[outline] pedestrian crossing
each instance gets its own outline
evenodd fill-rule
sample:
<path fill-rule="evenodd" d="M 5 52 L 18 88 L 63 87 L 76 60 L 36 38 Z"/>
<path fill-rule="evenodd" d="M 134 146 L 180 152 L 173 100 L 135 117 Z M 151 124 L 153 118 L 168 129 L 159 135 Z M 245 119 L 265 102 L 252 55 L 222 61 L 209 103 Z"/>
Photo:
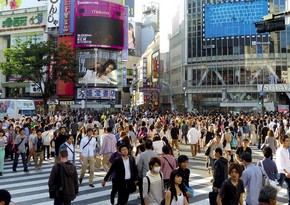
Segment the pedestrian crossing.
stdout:
<path fill-rule="evenodd" d="M 12 172 L 12 161 L 5 162 L 3 175 L 0 179 L 0 189 L 6 189 L 12 194 L 12 201 L 19 205 L 49 205 L 53 204 L 53 200 L 49 198 L 48 191 L 48 180 L 53 163 L 53 160 L 45 160 L 41 171 L 35 171 L 33 166 L 29 166 L 30 173 L 23 172 L 23 168 L 21 163 L 18 164 L 17 172 Z M 88 174 L 84 177 L 83 182 L 80 186 L 78 196 L 71 204 L 86 205 L 110 205 L 111 181 L 106 182 L 106 187 L 102 187 L 101 183 L 106 173 L 103 171 L 95 171 L 94 183 L 95 187 L 94 188 L 88 187 Z M 190 199 L 190 204 L 207 205 L 209 204 L 208 198 L 208 194 L 211 190 L 211 182 L 210 184 L 211 177 L 208 175 L 203 176 L 200 174 L 191 173 L 190 178 L 190 186 L 194 188 L 195 192 L 195 196 Z M 140 204 L 140 200 L 138 198 L 139 195 L 138 190 L 130 196 L 128 205 L 135 205 Z M 279 204 L 287 204 L 287 192 L 285 188 L 283 188 L 278 195 Z M 77 158 L 76 163 L 78 172 L 80 174 L 81 164 Z M 114 201 L 117 202 L 117 197 Z"/>
<path fill-rule="evenodd" d="M 47 160 L 43 162 L 41 171 L 35 171 L 33 166 L 29 166 L 29 172 L 27 173 L 23 172 L 23 167 L 20 159 L 16 173 L 12 171 L 12 161 L 5 162 L 3 175 L 0 179 L 0 185 L 1 189 L 6 189 L 12 194 L 12 201 L 19 205 L 51 205 L 54 201 L 48 197 L 48 180 L 53 163 L 53 160 Z M 71 204 L 86 205 L 106 205 L 110 205 L 111 182 L 107 181 L 106 187 L 102 187 L 101 183 L 106 173 L 103 171 L 95 171 L 94 183 L 95 187 L 94 188 L 88 187 L 88 174 L 84 177 L 83 182 L 80 186 L 78 196 Z M 191 174 L 191 179 L 190 186 L 194 188 L 196 196 L 190 200 L 191 204 L 196 203 L 203 205 L 208 204 L 207 195 L 210 189 L 210 177 L 204 177 L 198 174 Z M 138 198 L 139 194 L 138 189 L 136 192 L 130 195 L 129 202 L 130 205 L 140 204 L 140 200 Z M 80 173 L 81 165 L 77 158 L 76 163 L 78 173 Z M 117 198 L 115 200 L 117 203 Z"/>

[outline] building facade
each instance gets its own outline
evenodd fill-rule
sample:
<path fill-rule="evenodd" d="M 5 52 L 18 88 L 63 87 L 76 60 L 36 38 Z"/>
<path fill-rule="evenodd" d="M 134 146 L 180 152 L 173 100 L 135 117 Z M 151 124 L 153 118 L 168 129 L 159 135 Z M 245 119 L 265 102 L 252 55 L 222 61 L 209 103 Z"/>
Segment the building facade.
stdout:
<path fill-rule="evenodd" d="M 289 79 L 290 37 L 288 28 L 284 31 L 259 34 L 256 33 L 254 22 L 261 21 L 262 17 L 270 13 L 285 12 L 285 1 L 279 0 L 190 0 L 185 0 L 180 6 L 179 15 L 182 11 L 181 19 L 173 21 L 173 30 L 170 42 L 170 64 L 169 79 L 174 91 L 175 102 L 182 102 L 176 104 L 178 110 L 208 112 L 212 110 L 229 111 L 259 111 L 263 109 L 268 111 L 289 110 L 289 83 Z"/>

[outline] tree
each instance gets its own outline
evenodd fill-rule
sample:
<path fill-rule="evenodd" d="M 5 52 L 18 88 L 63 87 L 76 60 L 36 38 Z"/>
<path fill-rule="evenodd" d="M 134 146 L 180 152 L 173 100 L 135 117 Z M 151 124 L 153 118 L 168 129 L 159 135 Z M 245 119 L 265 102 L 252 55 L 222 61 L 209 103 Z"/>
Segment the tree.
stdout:
<path fill-rule="evenodd" d="M 46 113 L 48 110 L 47 101 L 50 97 L 54 95 L 56 83 L 58 79 L 63 80 L 66 82 L 75 82 L 75 78 L 77 70 L 77 62 L 75 58 L 75 51 L 70 49 L 66 45 L 62 43 L 56 47 L 52 41 L 45 41 L 39 42 L 35 39 L 31 39 L 22 43 L 20 40 L 16 40 L 16 46 L 13 46 L 4 50 L 4 56 L 8 61 L 0 63 L 0 70 L 2 70 L 3 74 L 8 76 L 15 75 L 19 76 L 22 81 L 29 80 L 36 85 L 34 86 L 39 89 L 42 95 L 44 102 Z"/>

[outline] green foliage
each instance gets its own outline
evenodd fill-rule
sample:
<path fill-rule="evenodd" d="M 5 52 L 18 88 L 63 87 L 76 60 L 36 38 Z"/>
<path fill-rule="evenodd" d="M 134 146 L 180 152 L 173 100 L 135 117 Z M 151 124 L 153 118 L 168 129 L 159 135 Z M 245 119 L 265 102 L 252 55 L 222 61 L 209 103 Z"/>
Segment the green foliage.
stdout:
<path fill-rule="evenodd" d="M 31 39 L 25 42 L 21 42 L 19 39 L 16 43 L 16 46 L 9 48 L 5 49 L 4 55 L 7 59 L 7 62 L 0 62 L 0 70 L 6 75 L 15 75 L 19 76 L 23 79 L 27 80 L 31 80 L 41 91 L 44 98 L 47 98 L 53 95 L 53 91 L 55 87 L 56 81 L 59 79 L 66 81 L 74 81 L 74 78 L 77 71 L 77 62 L 75 59 L 75 52 L 62 43 L 57 47 L 54 46 L 53 42 L 49 41 L 45 42 L 36 42 L 36 40 Z M 44 88 L 40 87 L 43 83 Z"/>

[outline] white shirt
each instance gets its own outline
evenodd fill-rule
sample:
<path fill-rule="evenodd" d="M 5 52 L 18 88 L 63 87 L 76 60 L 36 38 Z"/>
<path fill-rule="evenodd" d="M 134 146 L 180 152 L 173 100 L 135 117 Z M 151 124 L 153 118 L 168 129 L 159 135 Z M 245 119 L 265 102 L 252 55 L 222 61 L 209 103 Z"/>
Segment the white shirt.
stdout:
<path fill-rule="evenodd" d="M 52 138 L 50 131 L 46 131 L 42 133 L 42 137 L 44 141 L 43 144 L 46 145 L 50 145 L 50 142 Z"/>
<path fill-rule="evenodd" d="M 197 128 L 192 127 L 188 132 L 187 137 L 190 144 L 197 144 L 199 139 L 200 139 L 201 135 L 201 132 L 196 129 Z"/>
<path fill-rule="evenodd" d="M 276 163 L 278 171 L 278 173 L 284 173 L 285 175 L 284 168 L 289 174 L 290 172 L 290 164 L 289 153 L 288 149 L 281 146 L 282 147 L 279 147 L 276 153 Z"/>
<path fill-rule="evenodd" d="M 122 157 L 124 165 L 125 171 L 125 178 L 126 180 L 131 178 L 130 167 L 129 161 L 129 157 L 126 159 L 125 159 Z"/>
<path fill-rule="evenodd" d="M 67 147 L 68 155 L 68 160 L 73 161 L 73 155 L 74 157 L 73 151 L 74 153 L 74 146 L 72 142 L 72 144 L 68 144 L 66 141 L 65 143 Z"/>
<path fill-rule="evenodd" d="M 91 139 L 87 136 L 83 138 L 82 139 L 80 143 L 80 148 L 79 150 L 82 155 L 82 156 L 87 157 L 92 157 L 94 156 L 94 152 L 96 147 L 96 140 L 93 136 Z M 85 148 L 84 146 L 89 142 L 89 143 Z M 90 139 L 90 143 L 89 141 Z"/>

